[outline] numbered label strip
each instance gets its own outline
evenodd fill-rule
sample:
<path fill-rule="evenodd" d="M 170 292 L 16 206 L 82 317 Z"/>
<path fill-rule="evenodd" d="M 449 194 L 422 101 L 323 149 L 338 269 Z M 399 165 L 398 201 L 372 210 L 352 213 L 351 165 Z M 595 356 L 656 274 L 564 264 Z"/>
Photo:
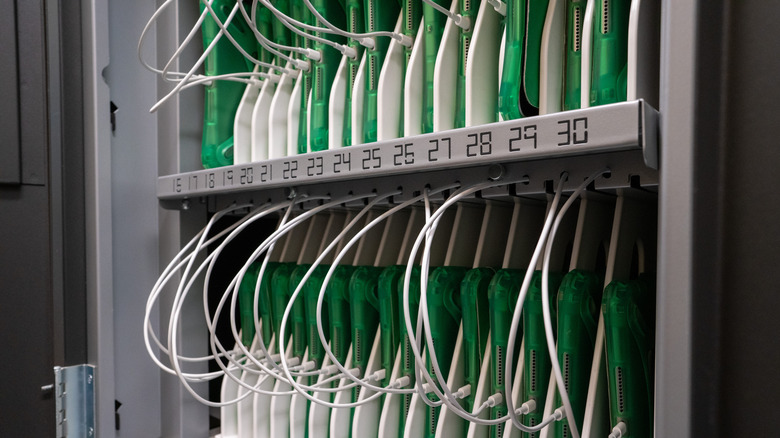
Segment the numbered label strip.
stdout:
<path fill-rule="evenodd" d="M 655 130 L 658 115 L 655 110 L 640 100 L 472 127 L 294 156 L 266 161 L 159 177 L 158 182 L 158 198 L 162 200 L 184 198 L 251 189 L 260 189 L 397 174 L 494 163 L 499 163 L 603 152 L 630 150 L 645 150 L 645 155 L 655 156 Z"/>

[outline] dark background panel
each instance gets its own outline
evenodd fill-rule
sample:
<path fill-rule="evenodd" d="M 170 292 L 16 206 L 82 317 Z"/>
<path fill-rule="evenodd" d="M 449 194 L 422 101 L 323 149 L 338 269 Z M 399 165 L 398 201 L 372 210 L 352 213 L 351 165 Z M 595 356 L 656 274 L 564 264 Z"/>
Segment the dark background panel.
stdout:
<path fill-rule="evenodd" d="M 43 393 L 40 387 L 53 383 L 52 319 L 50 274 L 48 268 L 51 262 L 49 248 L 48 187 L 23 185 L 15 188 L 0 187 L 0 307 L 3 311 L 0 327 L 4 344 L 0 361 L 0 372 L 4 377 L 0 386 L 0 436 L 31 436 L 42 437 L 54 435 L 54 397 Z"/>

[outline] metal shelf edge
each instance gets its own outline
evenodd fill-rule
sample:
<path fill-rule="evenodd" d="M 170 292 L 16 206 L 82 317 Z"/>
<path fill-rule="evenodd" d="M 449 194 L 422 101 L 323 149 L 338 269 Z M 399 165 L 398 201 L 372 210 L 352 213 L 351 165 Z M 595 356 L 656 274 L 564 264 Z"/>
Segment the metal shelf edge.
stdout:
<path fill-rule="evenodd" d="M 489 164 L 552 159 L 561 157 L 631 150 L 643 151 L 647 167 L 657 168 L 657 140 L 658 112 L 642 100 L 596 107 L 414 136 L 258 162 L 158 177 L 157 195 L 160 200 L 174 200 L 252 190 L 259 190 L 326 182 L 336 182 L 380 176 L 388 176 Z"/>

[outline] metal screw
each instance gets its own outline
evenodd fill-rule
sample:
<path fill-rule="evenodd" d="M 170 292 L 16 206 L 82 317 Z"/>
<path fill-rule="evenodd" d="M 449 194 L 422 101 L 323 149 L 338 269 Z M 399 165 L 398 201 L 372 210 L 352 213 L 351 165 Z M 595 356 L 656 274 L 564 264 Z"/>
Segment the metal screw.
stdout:
<path fill-rule="evenodd" d="M 41 389 L 42 393 L 47 394 L 51 393 L 53 391 L 54 387 L 54 385 L 53 384 L 49 384 L 41 387 Z"/>
<path fill-rule="evenodd" d="M 93 427 L 89 427 L 88 430 L 88 436 L 94 436 L 94 429 Z"/>
<path fill-rule="evenodd" d="M 492 164 L 488 169 L 488 178 L 493 181 L 496 181 L 502 178 L 504 174 L 504 169 L 502 165 L 498 164 Z"/>
<path fill-rule="evenodd" d="M 93 380 L 93 376 L 92 375 L 88 375 L 87 378 L 87 382 L 88 384 L 92 384 Z"/>
<path fill-rule="evenodd" d="M 185 211 L 190 209 L 190 201 L 186 199 L 184 200 L 183 200 L 181 204 L 182 208 L 182 210 L 186 210 Z"/>

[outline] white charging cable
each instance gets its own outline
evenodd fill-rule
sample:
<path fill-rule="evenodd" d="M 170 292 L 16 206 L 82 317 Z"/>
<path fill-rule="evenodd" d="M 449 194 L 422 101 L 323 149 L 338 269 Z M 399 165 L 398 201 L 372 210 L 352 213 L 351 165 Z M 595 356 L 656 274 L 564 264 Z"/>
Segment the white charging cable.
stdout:
<path fill-rule="evenodd" d="M 469 31 L 471 27 L 471 22 L 469 18 L 462 15 L 451 12 L 450 10 L 432 0 L 423 0 L 424 4 L 425 3 L 439 12 L 445 15 L 455 23 L 460 28 L 465 31 Z"/>
<path fill-rule="evenodd" d="M 579 438 L 579 433 L 570 400 L 567 393 L 556 350 L 549 299 L 550 294 L 549 287 L 549 273 L 550 257 L 555 236 L 559 226 L 567 211 L 581 194 L 595 179 L 609 171 L 608 168 L 597 172 L 587 178 L 573 193 L 565 202 L 556 217 L 549 236 L 543 260 L 542 277 L 542 308 L 546 340 L 557 387 L 569 422 L 569 428 L 573 438 Z"/>

